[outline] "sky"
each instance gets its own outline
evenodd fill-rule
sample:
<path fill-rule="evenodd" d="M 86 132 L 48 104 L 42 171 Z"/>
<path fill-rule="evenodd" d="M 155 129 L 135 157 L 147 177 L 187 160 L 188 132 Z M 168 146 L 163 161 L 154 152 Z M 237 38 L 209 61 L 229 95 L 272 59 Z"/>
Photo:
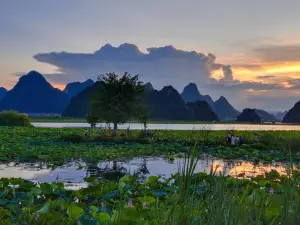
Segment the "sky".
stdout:
<path fill-rule="evenodd" d="M 18 80 L 19 76 L 35 70 L 43 74 L 53 86 L 63 89 L 66 83 L 85 80 L 89 78 L 96 80 L 98 75 L 109 72 L 139 74 L 144 83 L 150 81 L 157 90 L 166 85 L 172 85 L 181 92 L 188 83 L 193 82 L 197 84 L 201 94 L 209 94 L 215 100 L 224 95 L 233 106 L 240 110 L 246 107 L 263 109 L 273 111 L 290 109 L 300 98 L 300 18 L 299 13 L 300 1 L 296 0 L 283 1 L 279 0 L 252 1 L 230 0 L 225 1 L 215 0 L 208 1 L 196 0 L 153 0 L 149 1 L 131 0 L 124 1 L 80 0 L 25 0 L 0 0 L 0 85 L 8 89 L 12 88 Z"/>

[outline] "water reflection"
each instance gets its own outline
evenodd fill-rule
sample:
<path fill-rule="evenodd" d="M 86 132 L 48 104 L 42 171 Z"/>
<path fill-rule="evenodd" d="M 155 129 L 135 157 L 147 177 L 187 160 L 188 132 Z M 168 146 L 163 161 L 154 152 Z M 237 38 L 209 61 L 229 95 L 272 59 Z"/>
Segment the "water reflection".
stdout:
<path fill-rule="evenodd" d="M 300 125 L 290 125 L 280 124 L 276 125 L 266 124 L 158 124 L 150 123 L 148 125 L 148 129 L 153 130 L 191 130 L 195 129 L 204 130 L 233 130 L 231 129 L 238 130 L 278 130 L 300 130 Z M 31 124 L 36 127 L 66 128 L 77 128 L 90 127 L 89 123 L 59 123 L 36 122 Z M 132 123 L 128 124 L 119 125 L 119 129 L 127 129 L 128 125 L 132 129 L 136 130 L 140 130 L 144 129 L 144 125 L 137 123 Z M 100 125 L 105 128 L 106 124 L 97 124 Z"/>
<path fill-rule="evenodd" d="M 126 174 L 137 174 L 142 179 L 146 179 L 148 176 L 159 175 L 166 178 L 179 171 L 185 160 L 177 158 L 172 162 L 160 157 L 156 158 L 135 158 L 131 160 L 119 162 L 115 161 L 111 162 L 71 162 L 62 166 L 52 169 L 44 163 L 23 163 L 17 164 L 12 162 L 8 164 L 0 164 L 0 178 L 5 177 L 18 177 L 36 182 L 55 182 L 53 181 L 63 182 L 70 188 L 79 188 L 85 185 L 83 177 L 91 176 L 113 180 L 117 179 Z M 249 177 L 265 174 L 273 169 L 277 170 L 280 174 L 284 174 L 286 171 L 286 165 L 281 163 L 273 164 L 261 164 L 255 165 L 249 162 L 243 161 L 227 161 L 218 159 L 204 158 L 199 160 L 195 169 L 195 172 L 202 172 L 228 175 L 236 177 L 242 176 Z"/>

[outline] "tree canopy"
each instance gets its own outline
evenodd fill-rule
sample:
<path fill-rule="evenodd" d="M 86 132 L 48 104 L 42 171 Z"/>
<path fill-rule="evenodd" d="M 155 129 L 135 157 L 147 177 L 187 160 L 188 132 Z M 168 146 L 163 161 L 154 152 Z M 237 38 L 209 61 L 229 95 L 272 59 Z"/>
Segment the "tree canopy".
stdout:
<path fill-rule="evenodd" d="M 114 130 L 116 130 L 118 124 L 124 123 L 133 118 L 140 118 L 140 115 L 145 115 L 146 113 L 147 107 L 145 106 L 143 98 L 145 93 L 145 89 L 143 83 L 139 79 L 138 75 L 132 76 L 128 73 L 123 74 L 125 75 L 119 76 L 114 73 L 107 73 L 106 75 L 102 75 L 97 78 L 100 83 L 94 96 L 91 101 L 91 105 L 90 109 L 93 115 L 97 117 L 100 121 L 104 121 L 107 123 L 114 123 Z"/>

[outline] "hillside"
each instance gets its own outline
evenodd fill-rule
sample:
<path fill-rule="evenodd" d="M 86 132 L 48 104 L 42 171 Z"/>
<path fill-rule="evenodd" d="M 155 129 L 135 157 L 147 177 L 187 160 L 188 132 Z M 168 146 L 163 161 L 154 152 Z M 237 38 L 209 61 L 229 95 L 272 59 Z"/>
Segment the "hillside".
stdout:
<path fill-rule="evenodd" d="M 70 101 L 69 105 L 66 107 L 62 114 L 62 116 L 68 117 L 81 118 L 85 117 L 87 114 L 89 110 L 90 104 L 90 100 L 96 91 L 99 87 L 100 83 L 98 81 L 91 86 L 88 87 L 77 95 L 73 97 Z"/>
<path fill-rule="evenodd" d="M 1 87 L 0 88 L 0 101 L 4 98 L 7 92 L 7 90 L 5 88 Z"/>
<path fill-rule="evenodd" d="M 263 110 L 259 109 L 255 109 L 256 114 L 257 113 L 260 118 L 262 122 L 272 122 L 276 121 L 276 120 L 275 116 Z"/>
<path fill-rule="evenodd" d="M 300 101 L 298 101 L 286 114 L 283 119 L 282 122 L 287 123 L 300 123 Z"/>
<path fill-rule="evenodd" d="M 87 81 L 80 83 L 82 82 L 75 82 L 67 84 L 64 90 L 65 94 L 66 92 L 70 98 L 71 98 L 78 94 L 88 87 L 94 84 L 94 81 L 90 79 L 86 80 Z"/>
<path fill-rule="evenodd" d="M 49 83 L 46 80 L 41 74 L 35 71 L 31 71 L 26 75 L 22 76 L 12 90 L 8 91 L 5 96 L 0 103 L 0 110 L 15 110 L 19 112 L 28 113 L 61 113 L 66 106 L 67 106 L 69 102 L 69 98 L 67 94 L 55 88 Z"/>
<path fill-rule="evenodd" d="M 202 121 L 219 121 L 219 119 L 217 115 L 212 109 L 209 104 L 205 101 L 197 101 L 195 102 L 191 102 L 187 103 L 187 105 L 189 112 L 189 120 Z"/>
<path fill-rule="evenodd" d="M 189 83 L 186 87 L 185 85 L 183 92 L 182 91 L 181 95 L 185 102 L 191 102 L 202 101 L 206 101 L 211 107 L 214 103 L 212 99 L 209 95 L 201 95 L 196 84 L 194 83 Z"/>
<path fill-rule="evenodd" d="M 214 113 L 215 111 L 221 121 L 232 120 L 232 121 L 236 120 L 237 116 L 240 114 L 228 101 L 225 97 L 221 96 L 218 100 L 214 102 L 213 107 Z"/>
<path fill-rule="evenodd" d="M 260 124 L 261 120 L 258 114 L 257 114 L 255 109 L 251 109 L 247 108 L 245 109 L 244 109 L 242 113 L 238 116 L 236 121 L 241 122 L 253 122 L 257 123 L 258 121 Z"/>

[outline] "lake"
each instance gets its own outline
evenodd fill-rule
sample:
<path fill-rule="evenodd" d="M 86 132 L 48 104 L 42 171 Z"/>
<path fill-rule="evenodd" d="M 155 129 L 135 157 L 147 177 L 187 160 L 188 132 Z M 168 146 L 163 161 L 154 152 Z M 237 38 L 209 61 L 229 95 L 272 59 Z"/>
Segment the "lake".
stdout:
<path fill-rule="evenodd" d="M 113 171 L 114 162 L 83 163 L 85 162 L 73 162 L 51 169 L 49 169 L 45 163 L 23 163 L 17 164 L 13 162 L 6 164 L 0 164 L 0 179 L 5 177 L 9 178 L 13 177 L 26 179 L 35 182 L 64 182 L 67 189 L 78 189 L 87 186 L 83 178 L 87 176 L 94 176 L 100 178 L 109 172 Z M 277 170 L 280 174 L 284 174 L 286 170 L 286 165 L 282 163 L 277 163 L 261 164 L 255 165 L 246 161 L 230 161 L 206 157 L 200 158 L 194 172 L 205 172 L 209 173 L 212 169 L 217 174 L 229 175 L 234 177 L 238 177 L 242 176 L 247 178 L 263 174 L 272 170 L 273 169 Z M 158 175 L 167 178 L 173 174 L 177 173 L 183 164 L 183 159 L 178 158 L 171 162 L 161 157 L 152 158 L 148 157 L 144 158 L 137 157 L 137 158 L 116 163 L 117 167 L 117 171 L 130 174 L 139 173 L 141 179 L 145 179 L 149 176 L 154 176 Z"/>
<path fill-rule="evenodd" d="M 148 125 L 148 129 L 153 130 L 191 130 L 195 129 L 200 130 L 255 130 L 294 130 L 300 130 L 300 125 L 284 125 L 280 124 L 276 125 L 266 124 L 156 124 L 152 123 Z M 84 128 L 91 126 L 87 123 L 64 123 L 56 122 L 58 123 L 48 122 L 35 122 L 31 124 L 36 127 L 53 128 Z M 129 127 L 134 130 L 139 130 L 143 129 L 143 125 L 138 123 L 128 123 L 119 126 L 119 129 L 125 129 Z M 107 124 L 97 124 L 100 126 L 105 127 Z"/>

